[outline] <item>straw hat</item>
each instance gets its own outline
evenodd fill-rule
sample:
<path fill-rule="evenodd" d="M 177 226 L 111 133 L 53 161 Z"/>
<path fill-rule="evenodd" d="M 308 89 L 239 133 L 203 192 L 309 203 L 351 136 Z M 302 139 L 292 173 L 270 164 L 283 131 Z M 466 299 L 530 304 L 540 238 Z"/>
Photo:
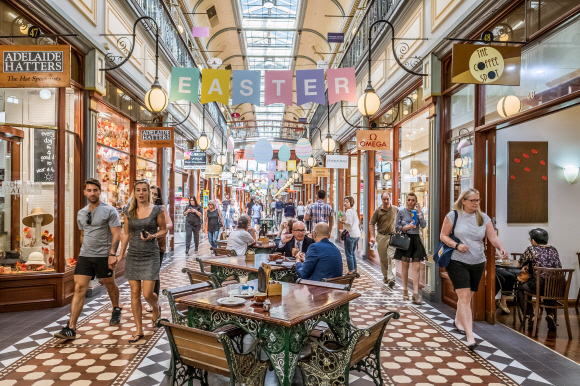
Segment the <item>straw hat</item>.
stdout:
<path fill-rule="evenodd" d="M 28 265 L 45 265 L 44 256 L 42 253 L 38 252 L 34 252 L 30 254 L 26 263 Z"/>
<path fill-rule="evenodd" d="M 30 215 L 24 218 L 23 217 L 22 223 L 26 226 L 31 227 L 35 227 L 36 225 L 35 221 L 34 220 L 34 216 L 39 215 L 43 215 L 43 219 L 41 225 L 47 225 L 53 222 L 53 216 L 50 214 L 45 213 L 43 209 L 39 207 L 36 208 L 33 208 Z"/>

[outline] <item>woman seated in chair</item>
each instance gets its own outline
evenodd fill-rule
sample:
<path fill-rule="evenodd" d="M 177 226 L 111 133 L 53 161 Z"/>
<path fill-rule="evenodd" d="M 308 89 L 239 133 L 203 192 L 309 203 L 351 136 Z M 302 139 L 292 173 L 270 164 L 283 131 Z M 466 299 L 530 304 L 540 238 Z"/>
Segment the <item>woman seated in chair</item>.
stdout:
<path fill-rule="evenodd" d="M 536 277 L 532 267 L 551 268 L 562 268 L 558 252 L 554 247 L 548 244 L 548 232 L 540 228 L 534 228 L 529 233 L 530 241 L 532 245 L 527 248 L 519 260 L 519 266 L 522 267 L 522 272 L 529 271 L 529 279 L 525 282 L 521 283 L 518 288 L 518 301 L 523 313 L 525 298 L 524 291 L 535 293 L 537 288 Z M 546 320 L 550 331 L 556 331 L 556 324 L 554 318 L 554 309 L 550 308 L 546 308 Z M 528 327 L 531 328 L 535 317 L 533 308 L 528 305 L 527 310 L 530 317 Z M 540 276 L 540 291 L 543 291 L 544 282 L 544 278 Z M 520 281 L 521 275 L 517 277 Z"/>
<path fill-rule="evenodd" d="M 503 268 L 496 266 L 496 286 L 495 284 L 496 296 L 501 290 L 501 299 L 497 301 L 496 306 L 501 309 L 503 313 L 508 314 L 511 312 L 507 306 L 507 299 L 510 292 L 513 293 L 515 281 L 517 280 L 515 274 Z"/>

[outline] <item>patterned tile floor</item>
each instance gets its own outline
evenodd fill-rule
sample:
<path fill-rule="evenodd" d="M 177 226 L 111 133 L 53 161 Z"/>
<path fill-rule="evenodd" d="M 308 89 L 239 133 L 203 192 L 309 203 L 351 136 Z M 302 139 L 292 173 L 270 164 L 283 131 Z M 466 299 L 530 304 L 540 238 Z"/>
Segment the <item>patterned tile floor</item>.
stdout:
<path fill-rule="evenodd" d="M 475 325 L 479 345 L 475 353 L 468 350 L 462 336 L 453 333 L 452 322 L 453 311 L 444 305 L 424 303 L 416 307 L 402 300 L 401 286 L 397 284 L 393 290 L 383 285 L 381 272 L 375 266 L 359 260 L 359 271 L 363 274 L 355 282 L 353 290 L 360 292 L 362 296 L 351 303 L 351 319 L 359 328 L 371 324 L 389 310 L 397 310 L 401 315 L 401 319 L 391 321 L 383 338 L 381 359 L 384 383 L 388 385 L 428 385 L 443 384 L 458 386 L 476 384 L 497 386 L 502 385 L 580 385 L 580 366 L 502 326 Z M 88 299 L 80 319 L 76 341 L 65 342 L 51 337 L 68 319 L 65 312 L 49 312 L 43 320 L 50 320 L 38 330 L 20 330 L 20 341 L 0 340 L 0 386 L 32 386 L 57 385 L 86 386 L 90 385 L 141 386 L 167 384 L 167 379 L 163 373 L 169 366 L 170 352 L 163 330 L 146 326 L 146 338 L 135 346 L 126 342 L 134 325 L 130 309 L 129 286 L 123 279 L 119 279 L 121 302 L 124 306 L 121 326 L 108 326 L 111 308 L 107 293 L 92 299 Z M 178 246 L 175 256 L 164 261 L 161 274 L 162 288 L 172 288 L 187 284 L 187 277 L 180 271 L 184 267 L 198 269 L 194 253 L 187 258 Z M 547 360 L 561 365 L 566 376 L 551 381 L 532 371 Z M 358 386 L 373 386 L 372 380 L 362 373 L 352 372 L 350 384 Z M 522 361 L 515 351 L 515 347 L 539 354 L 535 361 Z M 197 255 L 209 255 L 208 243 L 204 242 Z M 212 378 L 212 385 L 227 384 L 225 379 Z M 170 318 L 166 303 L 162 296 L 164 317 Z M 12 316 L 7 314 L 0 316 L 0 322 Z M 267 383 L 274 384 L 274 379 L 270 376 Z M 27 312 L 13 315 L 26 316 Z"/>

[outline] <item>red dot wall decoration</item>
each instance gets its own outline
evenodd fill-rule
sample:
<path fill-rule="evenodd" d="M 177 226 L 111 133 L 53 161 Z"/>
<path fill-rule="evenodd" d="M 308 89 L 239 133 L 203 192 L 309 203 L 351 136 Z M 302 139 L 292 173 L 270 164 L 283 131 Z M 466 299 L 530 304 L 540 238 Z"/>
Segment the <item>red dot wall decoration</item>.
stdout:
<path fill-rule="evenodd" d="M 509 141 L 508 148 L 507 200 L 508 223 L 548 223 L 548 161 L 548 142 L 521 142 Z"/>

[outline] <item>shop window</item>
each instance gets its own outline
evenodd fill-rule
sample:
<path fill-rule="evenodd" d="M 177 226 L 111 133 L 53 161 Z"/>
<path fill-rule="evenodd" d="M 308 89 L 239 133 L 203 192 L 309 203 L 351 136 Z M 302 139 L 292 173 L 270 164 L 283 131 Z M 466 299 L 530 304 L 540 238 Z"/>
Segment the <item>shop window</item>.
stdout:
<path fill-rule="evenodd" d="M 358 192 L 360 189 L 358 185 L 358 172 L 359 174 L 358 165 L 358 155 L 355 153 L 354 155 L 350 155 L 349 158 L 350 163 L 348 171 L 348 175 L 350 190 L 347 194 L 353 197 L 355 201 L 356 206 L 359 201 L 359 196 Z"/>
<path fill-rule="evenodd" d="M 415 193 L 422 212 L 428 225 L 429 199 L 429 145 L 428 136 L 429 128 L 428 111 L 426 111 L 413 119 L 403 124 L 400 129 L 399 163 L 400 171 L 400 195 L 398 205 L 400 207 L 405 207 L 407 195 L 412 192 Z M 429 245 L 428 234 L 428 226 L 422 230 L 421 234 L 422 242 L 427 249 Z"/>
<path fill-rule="evenodd" d="M 554 100 L 580 90 L 580 66 L 577 61 L 580 56 L 580 18 L 576 18 L 576 20 L 554 32 L 548 37 L 530 47 L 526 47 L 522 54 L 520 86 L 511 86 L 485 85 L 485 124 L 491 123 L 517 113 Z"/>
<path fill-rule="evenodd" d="M 81 64 L 79 58 L 75 53 L 71 53 L 70 69 L 70 73 L 71 79 L 75 81 L 80 84 L 82 81 Z"/>
<path fill-rule="evenodd" d="M 455 202 L 459 197 L 461 192 L 466 189 L 474 187 L 474 177 L 473 173 L 474 169 L 474 165 L 473 161 L 474 157 L 473 135 L 471 134 L 464 137 L 454 139 L 450 144 L 452 157 L 451 162 L 452 177 L 451 182 L 451 191 L 452 193 L 449 208 L 451 210 Z"/>
<path fill-rule="evenodd" d="M 449 98 L 450 102 L 449 109 L 450 123 L 451 131 L 452 129 L 451 137 L 459 136 L 462 129 L 467 129 L 472 131 L 474 127 L 474 123 L 475 89 L 474 85 L 469 85 L 456 92 Z"/>
<path fill-rule="evenodd" d="M 139 146 L 137 150 L 137 168 L 136 179 L 139 180 L 147 179 L 151 185 L 157 185 L 157 170 L 158 166 L 157 161 L 157 156 L 158 148 L 147 148 Z M 138 138 L 140 138 L 140 133 L 138 133 Z M 140 126 L 138 130 L 141 130 Z"/>
<path fill-rule="evenodd" d="M 532 35 L 537 32 L 546 27 L 551 23 L 579 6 L 578 0 L 544 0 L 540 1 L 536 0 L 526 0 L 528 3 L 527 7 L 528 11 L 528 35 Z"/>
<path fill-rule="evenodd" d="M 375 207 L 382 205 L 381 195 L 384 193 L 388 193 L 390 197 L 392 197 L 393 191 L 393 150 L 385 150 L 387 151 L 375 151 L 375 167 L 374 171 L 376 187 L 375 194 Z M 391 149 L 392 149 L 393 132 L 391 130 Z"/>

